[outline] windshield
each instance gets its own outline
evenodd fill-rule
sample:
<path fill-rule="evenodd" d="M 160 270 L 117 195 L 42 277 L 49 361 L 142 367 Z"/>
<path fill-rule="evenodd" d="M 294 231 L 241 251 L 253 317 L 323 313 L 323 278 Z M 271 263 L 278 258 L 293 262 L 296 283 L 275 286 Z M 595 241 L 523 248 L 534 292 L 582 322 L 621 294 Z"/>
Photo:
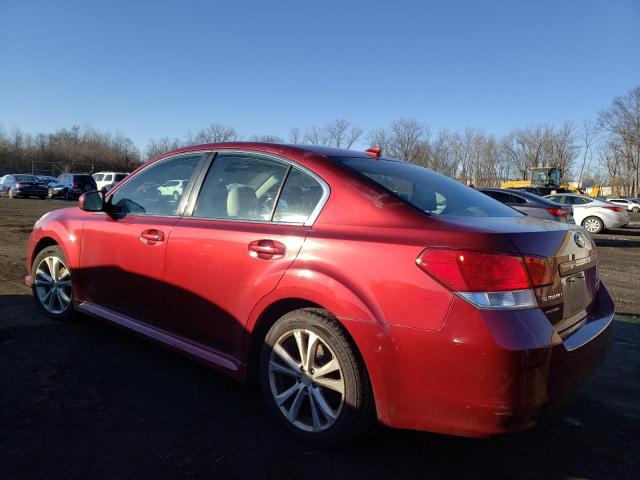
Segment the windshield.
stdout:
<path fill-rule="evenodd" d="M 517 217 L 522 215 L 515 210 L 472 188 L 466 186 L 452 179 L 416 165 L 393 160 L 374 160 L 362 158 L 346 158 L 341 161 L 343 165 L 361 174 L 390 191 L 401 199 L 428 214 L 446 216 L 507 217 Z"/>
<path fill-rule="evenodd" d="M 40 182 L 40 181 L 37 177 L 29 175 L 15 175 L 15 177 L 16 181 L 21 182 Z"/>

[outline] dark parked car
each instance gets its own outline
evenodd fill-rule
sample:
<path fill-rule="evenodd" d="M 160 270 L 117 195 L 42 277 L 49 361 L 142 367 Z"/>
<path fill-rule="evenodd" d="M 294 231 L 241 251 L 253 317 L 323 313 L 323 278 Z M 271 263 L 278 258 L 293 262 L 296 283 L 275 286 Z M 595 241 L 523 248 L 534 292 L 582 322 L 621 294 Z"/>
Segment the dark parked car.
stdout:
<path fill-rule="evenodd" d="M 82 196 L 77 207 L 52 211 L 38 221 L 28 239 L 25 282 L 32 287 L 35 303 L 52 319 L 65 320 L 77 310 L 137 333 L 245 382 L 258 377 L 270 412 L 296 437 L 317 445 L 331 445 L 361 435 L 374 419 L 393 427 L 481 437 L 530 428 L 544 407 L 572 393 L 594 373 L 608 349 L 615 306 L 598 274 L 596 246 L 582 227 L 530 218 L 461 183 L 413 164 L 381 157 L 378 149 L 361 151 L 255 143 L 223 143 L 186 148 L 165 154 L 143 165 L 107 194 L 93 191 Z M 161 194 L 157 187 L 174 178 L 188 181 L 177 197 Z"/>
<path fill-rule="evenodd" d="M 97 190 L 96 182 L 90 174 L 65 173 L 58 176 L 55 182 L 49 184 L 48 191 L 48 198 L 62 197 L 68 200 L 76 199 L 83 193 L 93 190 Z"/>
<path fill-rule="evenodd" d="M 564 205 L 541 197 L 532 193 L 515 189 L 486 189 L 478 189 L 489 196 L 521 212 L 534 217 L 543 219 L 568 223 L 573 223 L 572 210 L 570 206 Z"/>
<path fill-rule="evenodd" d="M 26 174 L 11 174 L 9 175 L 4 175 L 0 180 L 0 195 L 5 195 L 10 198 L 34 196 L 43 199 L 47 196 L 47 184 L 36 177 L 37 176 Z"/>

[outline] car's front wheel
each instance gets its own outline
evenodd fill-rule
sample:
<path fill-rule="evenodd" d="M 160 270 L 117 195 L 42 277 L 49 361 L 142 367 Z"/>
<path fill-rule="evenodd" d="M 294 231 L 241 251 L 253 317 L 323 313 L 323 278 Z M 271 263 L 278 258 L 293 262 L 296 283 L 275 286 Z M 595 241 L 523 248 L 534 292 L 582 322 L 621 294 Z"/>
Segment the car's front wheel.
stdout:
<path fill-rule="evenodd" d="M 58 320 L 66 320 L 71 318 L 73 310 L 73 296 L 71 272 L 64 254 L 59 246 L 53 245 L 42 249 L 34 258 L 32 269 L 32 290 L 36 303 L 50 318 Z"/>
<path fill-rule="evenodd" d="M 299 439 L 316 446 L 327 447 L 343 443 L 360 435 L 370 426 L 375 417 L 373 397 L 366 370 L 338 321 L 322 309 L 301 309 L 286 314 L 273 325 L 267 334 L 262 349 L 260 365 L 260 379 L 265 398 L 272 413 Z"/>
<path fill-rule="evenodd" d="M 15 195 L 13 189 L 9 189 L 8 192 L 8 198 L 13 199 L 15 198 Z"/>
<path fill-rule="evenodd" d="M 640 207 L 633 207 L 632 210 L 632 212 L 637 213 L 639 213 L 640 211 Z"/>
<path fill-rule="evenodd" d="M 582 223 L 582 225 L 585 229 L 591 233 L 596 234 L 602 232 L 604 228 L 604 222 L 599 218 L 594 216 L 590 216 L 585 219 Z"/>

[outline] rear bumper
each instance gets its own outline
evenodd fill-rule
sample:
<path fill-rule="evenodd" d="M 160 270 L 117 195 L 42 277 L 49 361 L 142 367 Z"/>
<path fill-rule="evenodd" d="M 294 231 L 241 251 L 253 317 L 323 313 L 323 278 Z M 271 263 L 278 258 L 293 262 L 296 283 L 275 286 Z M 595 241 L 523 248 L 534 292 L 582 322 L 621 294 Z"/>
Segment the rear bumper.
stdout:
<path fill-rule="evenodd" d="M 594 308 L 583 326 L 565 338 L 560 338 L 542 312 L 536 309 L 513 312 L 485 311 L 478 310 L 457 297 L 453 302 L 444 326 L 438 333 L 392 326 L 396 349 L 393 362 L 396 374 L 389 377 L 386 390 L 390 393 L 386 423 L 393 427 L 423 430 L 466 436 L 483 437 L 525 429 L 534 425 L 537 415 L 544 407 L 562 400 L 576 391 L 591 377 L 604 358 L 609 345 L 614 306 L 606 289 L 601 285 Z"/>

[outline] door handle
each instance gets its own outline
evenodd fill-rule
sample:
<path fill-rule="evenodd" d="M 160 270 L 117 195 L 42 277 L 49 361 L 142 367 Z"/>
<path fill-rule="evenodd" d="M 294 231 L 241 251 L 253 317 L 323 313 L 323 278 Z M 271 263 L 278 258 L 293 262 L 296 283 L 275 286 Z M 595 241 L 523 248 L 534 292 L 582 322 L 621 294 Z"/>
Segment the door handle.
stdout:
<path fill-rule="evenodd" d="M 149 229 L 144 231 L 140 235 L 140 240 L 144 243 L 148 245 L 154 245 L 158 242 L 162 242 L 164 239 L 164 233 L 156 229 Z"/>
<path fill-rule="evenodd" d="M 248 252 L 250 256 L 254 258 L 265 259 L 265 260 L 284 256 L 286 253 L 286 249 L 285 245 L 279 242 L 268 239 L 254 240 L 248 246 Z"/>

